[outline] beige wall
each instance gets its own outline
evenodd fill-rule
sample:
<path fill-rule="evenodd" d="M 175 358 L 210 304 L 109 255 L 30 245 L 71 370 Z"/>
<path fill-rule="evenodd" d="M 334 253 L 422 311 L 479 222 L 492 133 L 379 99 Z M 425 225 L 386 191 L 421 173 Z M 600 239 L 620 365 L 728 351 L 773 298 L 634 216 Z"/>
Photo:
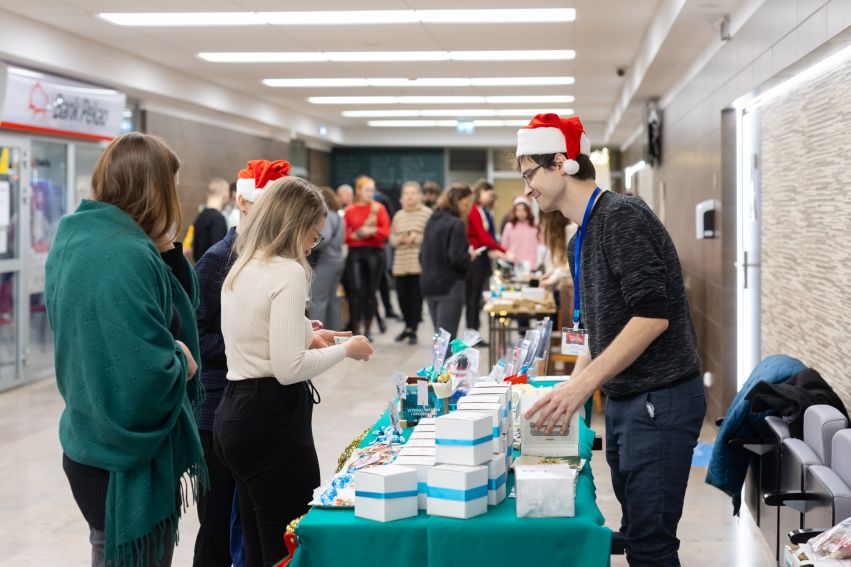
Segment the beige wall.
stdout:
<path fill-rule="evenodd" d="M 739 97 L 764 85 L 851 25 L 851 7 L 847 1 L 770 0 L 762 5 L 754 15 L 664 109 L 663 165 L 653 171 L 653 184 L 665 184 L 664 199 L 656 205 L 664 207 L 666 224 L 679 252 L 699 340 L 704 369 L 714 373 L 714 384 L 707 391 L 710 418 L 723 415 L 736 392 L 735 307 L 736 288 L 735 245 L 735 120 L 725 110 Z M 698 202 L 712 198 L 721 201 L 719 237 L 713 240 L 697 240 L 694 235 L 694 207 Z M 640 141 L 625 152 L 622 164 L 630 164 L 640 154 Z M 787 148 L 787 156 L 796 155 L 803 150 L 801 144 Z M 784 219 L 783 227 L 790 232 L 800 228 Z"/>
<path fill-rule="evenodd" d="M 851 62 L 818 79 L 811 81 L 765 106 L 762 113 L 762 211 L 761 233 L 762 255 L 761 306 L 762 354 L 790 353 L 815 369 L 839 392 L 847 406 L 851 407 L 851 233 L 851 119 L 851 100 L 847 86 L 851 83 Z"/>
<path fill-rule="evenodd" d="M 233 182 L 239 170 L 243 168 L 247 161 L 254 159 L 287 159 L 289 155 L 288 143 L 158 113 L 148 111 L 143 114 L 144 132 L 162 137 L 181 159 L 178 188 L 183 216 L 183 225 L 180 231 L 181 237 L 198 214 L 198 207 L 204 204 L 207 184 L 213 177 L 220 177 Z"/>

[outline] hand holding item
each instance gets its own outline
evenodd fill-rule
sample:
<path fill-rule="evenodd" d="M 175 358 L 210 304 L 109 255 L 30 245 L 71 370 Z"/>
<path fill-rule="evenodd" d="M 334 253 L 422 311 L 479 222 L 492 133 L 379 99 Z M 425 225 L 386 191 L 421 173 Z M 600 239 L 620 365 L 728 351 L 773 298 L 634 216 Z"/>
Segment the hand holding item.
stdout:
<path fill-rule="evenodd" d="M 376 234 L 378 230 L 376 226 L 363 226 L 355 232 L 360 239 L 366 239 L 371 237 Z"/>
<path fill-rule="evenodd" d="M 356 360 L 368 361 L 370 356 L 373 354 L 373 350 L 366 337 L 360 335 L 354 336 L 343 344 L 347 357 Z"/>
<path fill-rule="evenodd" d="M 566 434 L 568 430 L 570 421 L 573 416 L 582 406 L 589 395 L 584 390 L 583 382 L 575 379 L 571 379 L 558 385 L 548 394 L 539 399 L 525 415 L 526 419 L 530 420 L 538 413 L 538 417 L 535 421 L 537 430 L 545 428 L 547 435 L 551 433 L 557 423 L 562 422 L 561 433 Z"/>
<path fill-rule="evenodd" d="M 187 362 L 188 367 L 187 374 L 187 380 L 191 380 L 197 372 L 198 367 L 196 362 L 189 349 L 183 342 L 179 341 L 174 341 L 179 345 L 183 351 Z"/>
<path fill-rule="evenodd" d="M 351 331 L 343 332 L 322 329 L 324 330 L 313 331 L 313 341 L 311 344 L 311 348 L 323 348 L 334 345 L 336 344 L 335 337 L 351 337 L 352 335 Z"/>
<path fill-rule="evenodd" d="M 322 322 L 318 320 L 310 320 L 313 332 L 314 331 L 318 331 L 322 330 L 324 326 Z"/>

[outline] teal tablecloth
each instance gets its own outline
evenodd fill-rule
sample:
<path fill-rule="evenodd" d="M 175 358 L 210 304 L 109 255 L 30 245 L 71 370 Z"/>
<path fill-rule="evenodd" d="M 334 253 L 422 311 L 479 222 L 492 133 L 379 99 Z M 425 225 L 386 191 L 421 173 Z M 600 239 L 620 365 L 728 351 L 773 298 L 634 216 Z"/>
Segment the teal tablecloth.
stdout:
<path fill-rule="evenodd" d="M 386 523 L 380 523 L 355 517 L 352 510 L 312 509 L 301 521 L 296 532 L 300 542 L 290 567 L 323 567 L 339 565 L 350 567 L 393 566 L 408 567 L 453 567 L 547 565 L 592 567 L 609 565 L 612 532 L 604 526 L 604 519 L 595 502 L 596 494 L 590 463 L 594 432 L 583 423 L 580 435 L 580 455 L 589 462 L 578 477 L 574 518 L 517 519 L 515 509 L 515 499 L 507 498 L 497 507 L 489 507 L 487 514 L 467 520 L 428 516 L 422 510 L 417 517 Z M 369 444 L 377 433 L 376 428 L 389 424 L 389 418 L 385 413 L 361 445 Z M 507 493 L 511 491 L 514 481 L 512 472 L 508 480 Z"/>

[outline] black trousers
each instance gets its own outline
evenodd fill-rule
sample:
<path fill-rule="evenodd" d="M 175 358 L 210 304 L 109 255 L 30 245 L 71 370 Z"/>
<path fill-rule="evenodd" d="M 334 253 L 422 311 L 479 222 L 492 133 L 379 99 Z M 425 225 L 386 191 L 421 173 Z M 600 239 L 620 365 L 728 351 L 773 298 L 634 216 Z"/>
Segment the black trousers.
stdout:
<path fill-rule="evenodd" d="M 482 305 L 482 292 L 490 274 L 491 268 L 490 260 L 485 253 L 472 261 L 466 276 L 466 328 L 475 330 L 479 330 Z"/>
<path fill-rule="evenodd" d="M 396 289 L 401 311 L 404 319 L 406 328 L 416 331 L 422 319 L 423 298 L 420 286 L 420 276 L 416 274 L 414 275 L 396 276 Z"/>
<path fill-rule="evenodd" d="M 195 543 L 193 567 L 230 567 L 232 563 L 230 551 L 230 529 L 235 483 L 230 471 L 214 451 L 214 435 L 212 431 L 199 429 L 200 438 L 209 475 L 210 489 L 199 497 L 197 509 L 200 523 L 200 527 Z"/>
<path fill-rule="evenodd" d="M 313 439 L 311 423 L 314 399 L 309 381 L 283 386 L 273 378 L 260 378 L 229 383 L 216 415 L 214 426 L 215 451 L 233 474 L 239 497 L 239 506 L 244 535 L 244 558 L 246 567 L 268 567 L 282 560 L 287 554 L 283 539 L 286 526 L 293 520 L 306 513 L 314 490 L 320 483 L 320 471 Z"/>
<path fill-rule="evenodd" d="M 384 276 L 386 261 L 384 250 L 380 248 L 356 248 L 350 248 L 346 262 L 345 285 L 347 296 L 349 302 L 350 318 L 353 324 L 371 319 L 377 308 L 376 292 L 380 281 Z"/>

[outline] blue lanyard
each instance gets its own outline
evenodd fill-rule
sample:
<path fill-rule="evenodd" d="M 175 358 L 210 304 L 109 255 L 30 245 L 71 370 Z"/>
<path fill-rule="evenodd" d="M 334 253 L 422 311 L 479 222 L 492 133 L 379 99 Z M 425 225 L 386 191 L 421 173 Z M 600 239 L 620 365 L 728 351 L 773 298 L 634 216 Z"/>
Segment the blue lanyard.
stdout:
<path fill-rule="evenodd" d="M 596 187 L 590 198 L 585 211 L 582 223 L 577 232 L 575 243 L 574 270 L 574 310 L 573 317 L 574 329 L 578 329 L 580 318 L 580 285 L 579 281 L 581 258 L 581 252 L 584 238 L 587 230 L 587 226 L 596 198 L 601 192 L 600 188 Z"/>

